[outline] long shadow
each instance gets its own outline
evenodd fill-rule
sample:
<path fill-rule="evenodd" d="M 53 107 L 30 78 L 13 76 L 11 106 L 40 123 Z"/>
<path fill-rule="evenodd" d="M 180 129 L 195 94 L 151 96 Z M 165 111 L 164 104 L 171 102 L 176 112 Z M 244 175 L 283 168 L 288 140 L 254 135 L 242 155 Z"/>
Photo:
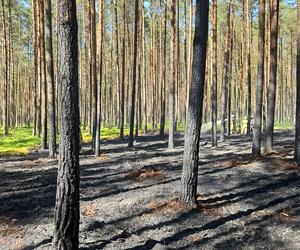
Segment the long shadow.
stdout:
<path fill-rule="evenodd" d="M 6 180 L 5 186 L 1 187 L 0 204 L 0 213 L 5 216 L 20 220 L 26 220 L 27 224 L 34 223 L 33 218 L 43 218 L 49 216 L 47 209 L 54 207 L 56 187 L 56 169 L 51 169 L 46 171 L 37 171 L 13 173 L 5 173 L 4 178 L 10 178 Z M 0 180 L 4 176 L 0 174 Z"/>
<path fill-rule="evenodd" d="M 147 188 L 159 185 L 161 185 L 173 182 L 180 180 L 180 178 L 171 178 L 173 179 L 164 180 L 166 181 L 157 182 L 145 185 L 142 185 L 130 188 L 118 188 L 113 190 L 109 192 L 103 192 L 99 194 L 94 196 L 84 197 L 80 200 L 86 201 L 90 201 L 96 199 L 102 198 L 115 195 L 122 193 L 125 193 L 136 190 Z M 111 189 L 109 188 L 108 188 L 109 190 Z"/>
<path fill-rule="evenodd" d="M 278 198 L 271 201 L 264 205 L 251 209 L 249 209 L 245 211 L 240 211 L 236 213 L 210 222 L 202 226 L 198 227 L 188 228 L 178 232 L 173 235 L 169 237 L 167 237 L 160 241 L 160 242 L 165 244 L 168 245 L 173 242 L 181 239 L 190 235 L 203 231 L 211 229 L 214 229 L 230 221 L 231 221 L 242 218 L 242 217 L 247 216 L 255 212 L 261 211 L 292 199 L 299 198 L 300 194 L 298 194 L 300 193 L 296 194 L 285 197 Z M 170 222 L 166 222 L 168 223 L 160 223 L 163 224 L 170 224 Z M 164 225 L 156 225 L 160 227 Z M 147 231 L 150 228 L 146 228 Z"/>
<path fill-rule="evenodd" d="M 190 243 L 184 246 L 175 249 L 181 250 L 186 249 L 190 249 L 193 247 L 199 247 L 204 246 L 210 242 L 221 239 L 221 238 L 238 232 L 242 229 L 241 228 L 237 226 L 237 227 L 228 228 L 228 230 L 224 232 L 217 233 L 209 237 L 205 237 L 198 241 L 194 243 Z M 259 218 L 255 218 L 252 220 L 243 224 L 243 228 L 247 228 L 247 227 L 261 224 L 265 224 L 266 222 L 274 217 L 275 213 L 280 213 L 285 211 L 289 208 L 290 208 L 288 205 L 287 207 L 277 210 L 274 213 L 265 215 Z M 261 229 L 265 227 L 265 225 L 261 225 Z M 247 237 L 247 235 L 242 235 L 244 236 L 243 238 Z M 246 241 L 250 239 L 245 239 Z M 229 239 L 232 240 L 232 238 Z"/>
<path fill-rule="evenodd" d="M 173 242 L 178 241 L 186 237 L 206 230 L 215 229 L 221 226 L 230 221 L 233 221 L 249 215 L 255 212 L 261 211 L 285 202 L 292 199 L 298 198 L 300 197 L 300 193 L 296 194 L 285 197 L 275 199 L 265 204 L 252 209 L 249 209 L 245 211 L 240 211 L 234 214 L 229 215 L 207 223 L 201 226 L 197 227 L 187 228 L 183 230 L 176 232 L 172 236 L 166 237 L 159 241 L 153 240 L 151 239 L 142 245 L 127 249 L 151 249 L 155 244 L 159 243 L 164 245 L 168 245 Z M 124 239 L 129 238 L 133 234 L 138 235 L 146 231 L 152 230 L 163 227 L 182 223 L 182 222 L 187 220 L 189 218 L 194 217 L 198 213 L 197 209 L 192 209 L 188 211 L 181 214 L 176 218 L 171 220 L 162 222 L 157 224 L 143 227 L 130 234 L 128 233 L 123 234 L 114 236 L 108 240 L 103 240 L 98 244 L 95 242 L 91 244 L 91 246 L 81 249 L 100 249 L 104 247 L 110 243 L 117 240 L 121 238 Z"/>
<path fill-rule="evenodd" d="M 261 187 L 255 188 L 250 190 L 238 192 L 239 193 L 232 193 L 219 197 L 211 198 L 204 200 L 199 201 L 206 204 L 214 203 L 216 204 L 211 205 L 207 205 L 208 208 L 214 208 L 224 206 L 230 203 L 235 203 L 242 200 L 246 200 L 247 199 L 255 196 L 259 194 L 266 193 L 269 191 L 277 189 L 284 187 L 288 187 L 290 185 L 294 183 L 300 182 L 299 176 L 298 175 L 294 175 L 292 174 L 286 178 L 282 178 L 274 182 Z"/>
<path fill-rule="evenodd" d="M 250 177 L 251 179 L 245 182 L 243 182 L 233 187 L 223 189 L 217 192 L 211 193 L 205 193 L 206 196 L 213 196 L 222 194 L 230 192 L 235 190 L 239 190 L 245 188 L 253 186 L 263 181 L 263 182 L 270 181 L 274 181 L 274 178 L 282 177 L 282 174 L 275 174 L 277 175 L 273 175 L 265 176 L 267 175 Z M 202 200 L 199 201 L 202 202 Z"/>

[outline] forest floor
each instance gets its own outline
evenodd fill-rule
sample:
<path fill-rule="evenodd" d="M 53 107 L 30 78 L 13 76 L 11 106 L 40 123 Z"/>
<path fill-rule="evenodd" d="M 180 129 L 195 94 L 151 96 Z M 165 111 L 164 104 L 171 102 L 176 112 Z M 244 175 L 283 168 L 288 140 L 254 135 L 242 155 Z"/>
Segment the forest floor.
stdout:
<path fill-rule="evenodd" d="M 95 160 L 86 146 L 81 157 L 81 204 L 80 245 L 81 249 L 233 249 L 300 249 L 300 170 L 292 163 L 293 139 L 292 133 L 282 131 L 276 133 L 275 139 L 276 145 L 274 153 L 256 160 L 249 155 L 251 147 L 251 137 L 235 135 L 215 148 L 210 148 L 210 135 L 203 135 L 202 142 L 208 141 L 207 145 L 201 147 L 198 183 L 199 200 L 200 206 L 192 209 L 185 208 L 176 200 L 179 195 L 183 148 L 183 134 L 177 134 L 176 149 L 168 151 L 166 140 L 161 140 L 156 134 L 139 137 L 133 150 L 127 150 L 127 145 L 114 141 L 102 143 L 103 155 Z M 25 157 L 0 157 L 0 249 L 50 249 L 53 231 L 53 218 L 55 198 L 57 161 L 47 159 L 46 152 L 36 151 Z"/>

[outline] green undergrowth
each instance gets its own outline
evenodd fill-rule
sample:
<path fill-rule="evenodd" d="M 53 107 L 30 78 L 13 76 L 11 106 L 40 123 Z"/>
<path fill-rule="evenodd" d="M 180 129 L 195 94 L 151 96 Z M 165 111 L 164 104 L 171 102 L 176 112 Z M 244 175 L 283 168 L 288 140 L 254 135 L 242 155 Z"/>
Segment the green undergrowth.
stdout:
<path fill-rule="evenodd" d="M 100 135 L 100 139 L 103 140 L 114 140 L 119 138 L 120 134 L 120 129 L 116 127 L 110 127 L 112 128 L 104 127 L 106 128 L 101 128 Z M 82 135 L 83 143 L 90 143 L 92 140 L 92 136 L 86 128 L 86 130 L 82 129 Z M 129 128 L 125 127 L 127 128 L 124 128 L 124 136 L 128 136 L 129 134 Z"/>
<path fill-rule="evenodd" d="M 2 156 L 13 155 L 26 155 L 33 149 L 39 147 L 40 143 L 40 139 L 34 136 L 32 136 L 32 129 L 27 127 L 19 127 L 21 128 L 11 129 L 8 136 L 4 136 L 3 133 L 3 128 L 0 128 L 0 157 Z"/>
<path fill-rule="evenodd" d="M 281 122 L 277 121 L 274 126 L 275 130 L 294 130 L 295 128 L 295 127 L 294 123 L 293 123 L 289 121 L 285 121 Z"/>
<path fill-rule="evenodd" d="M 10 129 L 8 136 L 3 136 L 3 128 L 0 127 L 0 157 L 4 156 L 13 155 L 27 155 L 31 150 L 40 147 L 40 138 L 36 137 L 32 135 L 32 128 L 28 127 L 21 127 L 14 129 Z M 101 140 L 117 140 L 119 137 L 120 129 L 116 127 L 106 127 L 101 129 Z M 275 122 L 275 130 L 294 130 L 294 124 L 291 122 L 286 121 L 282 122 Z M 82 129 L 82 133 L 83 143 L 91 143 L 92 137 L 87 130 Z M 211 129 L 211 123 L 204 123 L 202 126 L 202 132 L 209 133 Z M 185 128 L 185 123 L 177 123 L 177 131 L 183 132 Z M 150 132 L 154 131 L 159 132 L 159 125 L 157 125 L 157 129 L 153 130 L 151 124 L 148 124 L 148 131 Z M 124 135 L 125 137 L 129 135 L 129 126 L 125 126 L 124 131 Z M 166 123 L 165 129 L 166 133 L 169 129 L 169 125 L 170 124 Z M 219 130 L 221 125 L 219 120 L 217 128 Z M 143 132 L 143 128 L 139 132 L 141 135 Z"/>

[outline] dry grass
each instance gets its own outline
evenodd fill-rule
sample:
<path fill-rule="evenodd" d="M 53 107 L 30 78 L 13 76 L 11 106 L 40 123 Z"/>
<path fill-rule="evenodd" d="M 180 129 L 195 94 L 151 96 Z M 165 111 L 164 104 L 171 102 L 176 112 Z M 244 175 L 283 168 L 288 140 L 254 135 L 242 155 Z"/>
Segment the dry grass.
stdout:
<path fill-rule="evenodd" d="M 145 170 L 132 170 L 124 174 L 124 177 L 129 180 L 142 181 L 148 179 L 161 180 L 165 178 L 164 172 L 156 170 L 152 168 L 149 169 Z"/>
<path fill-rule="evenodd" d="M 295 162 L 291 160 L 276 159 L 275 161 L 274 159 L 274 164 L 272 164 L 272 167 L 275 167 L 276 169 L 285 170 L 300 170 L 300 166 Z"/>
<path fill-rule="evenodd" d="M 214 166 L 224 168 L 233 168 L 243 166 L 245 166 L 252 163 L 255 159 L 256 160 L 254 157 L 248 156 L 244 158 L 246 159 L 234 159 L 220 162 L 220 163 L 214 165 Z"/>
<path fill-rule="evenodd" d="M 152 214 L 157 214 L 174 213 L 186 211 L 187 207 L 176 199 L 173 199 L 169 201 L 157 202 L 154 201 L 148 204 L 147 207 L 152 211 L 148 212 Z"/>
<path fill-rule="evenodd" d="M 201 242 L 202 238 L 202 237 L 196 234 L 194 235 L 192 235 L 189 237 L 191 242 L 192 242 L 193 245 L 197 245 Z"/>
<path fill-rule="evenodd" d="M 111 159 L 108 155 L 103 154 L 98 157 L 97 158 L 98 160 L 103 161 L 107 161 Z"/>
<path fill-rule="evenodd" d="M 297 221 L 298 219 L 298 217 L 294 215 L 292 215 L 287 212 L 282 212 L 278 214 L 277 213 L 276 218 L 283 221 Z"/>
<path fill-rule="evenodd" d="M 251 163 L 251 161 L 243 160 L 232 160 L 227 163 L 228 165 L 225 167 L 232 168 L 242 166 L 243 166 L 247 165 Z"/>
<path fill-rule="evenodd" d="M 6 239 L 11 238 L 11 237 L 17 239 L 15 238 L 20 238 L 24 237 L 25 231 L 21 228 L 15 225 L 13 225 L 14 221 L 10 217 L 2 215 L 0 217 L 0 245 L 4 245 L 6 243 Z M 16 242 L 11 248 L 13 250 L 17 250 L 25 248 L 23 244 L 19 244 L 19 242 Z"/>
<path fill-rule="evenodd" d="M 219 208 L 214 208 L 209 206 L 199 205 L 198 204 L 197 209 L 198 211 L 203 214 L 213 217 L 220 217 L 222 214 L 222 210 Z"/>
<path fill-rule="evenodd" d="M 21 242 L 18 242 L 14 243 L 14 244 L 11 248 L 11 250 L 21 250 L 25 249 L 26 246 L 22 243 Z"/>
<path fill-rule="evenodd" d="M 270 210 L 264 209 L 266 210 L 257 211 L 252 213 L 251 216 L 253 218 L 260 218 L 265 216 L 269 216 L 273 214 L 274 212 Z"/>
<path fill-rule="evenodd" d="M 84 205 L 82 209 L 82 212 L 81 212 L 83 216 L 91 218 L 94 218 L 96 215 L 96 206 L 93 204 L 87 204 L 89 205 Z"/>
<path fill-rule="evenodd" d="M 288 153 L 286 152 L 273 151 L 268 153 L 263 154 L 263 156 L 273 157 L 275 158 L 279 158 L 283 157 L 283 158 L 288 156 Z"/>

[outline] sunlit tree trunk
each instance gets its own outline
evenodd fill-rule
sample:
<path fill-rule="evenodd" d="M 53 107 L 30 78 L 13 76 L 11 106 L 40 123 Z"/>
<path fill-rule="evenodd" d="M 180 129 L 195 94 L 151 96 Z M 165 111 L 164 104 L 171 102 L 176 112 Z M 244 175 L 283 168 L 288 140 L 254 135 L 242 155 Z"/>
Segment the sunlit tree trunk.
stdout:
<path fill-rule="evenodd" d="M 297 11 L 298 20 L 297 23 L 297 86 L 296 95 L 297 93 L 296 102 L 296 120 L 295 147 L 295 151 L 294 156 L 295 160 L 299 165 L 300 161 L 300 0 L 298 0 Z"/>
<path fill-rule="evenodd" d="M 103 70 L 103 64 L 104 50 L 103 52 L 104 44 L 104 27 L 105 27 L 104 23 L 103 12 L 104 6 L 104 2 L 103 0 L 99 0 L 99 12 L 98 27 L 99 31 L 98 48 L 99 61 L 98 74 L 98 82 L 96 83 L 97 91 L 97 107 L 96 126 L 95 147 L 95 155 L 96 157 L 100 156 L 100 139 L 101 119 L 101 90 L 102 86 Z"/>
<path fill-rule="evenodd" d="M 255 117 L 254 130 L 252 150 L 252 154 L 256 156 L 261 156 L 261 142 L 262 134 L 261 136 L 262 122 L 262 108 L 263 96 L 264 74 L 264 67 L 265 45 L 265 0 L 260 0 L 259 5 L 259 27 L 258 50 L 258 69 L 256 93 L 256 110 Z"/>
<path fill-rule="evenodd" d="M 212 54 L 212 70 L 213 74 L 212 81 L 212 118 L 211 116 L 212 124 L 212 145 L 213 147 L 217 146 L 217 94 L 217 84 L 218 86 L 217 77 L 218 72 L 217 63 L 217 12 L 217 0 L 213 0 L 212 7 Z"/>
<path fill-rule="evenodd" d="M 175 5 L 176 7 L 175 0 L 171 0 L 171 26 L 170 53 L 170 77 L 169 98 L 169 140 L 168 145 L 169 149 L 173 149 L 174 147 L 174 141 L 175 121 L 175 84 L 176 80 L 175 61 L 175 47 L 176 33 L 175 18 L 176 12 Z"/>
<path fill-rule="evenodd" d="M 6 17 L 5 10 L 5 0 L 1 0 L 2 8 L 2 26 L 3 36 L 4 56 L 4 61 L 3 65 L 4 69 L 4 77 L 3 96 L 3 126 L 4 128 L 3 133 L 5 136 L 8 135 L 8 80 L 8 56 L 7 37 Z"/>
<path fill-rule="evenodd" d="M 52 36 L 52 19 L 51 0 L 45 0 L 45 40 L 46 62 L 46 75 L 48 90 L 48 101 L 49 99 L 48 107 L 48 111 L 49 133 L 49 156 L 54 157 L 56 153 L 56 123 L 55 118 L 56 120 L 55 107 L 55 93 L 54 70 L 53 66 L 54 62 L 53 59 Z"/>
<path fill-rule="evenodd" d="M 128 147 L 133 147 L 134 133 L 134 123 L 135 107 L 136 91 L 137 71 L 137 56 L 138 50 L 137 52 L 138 46 L 138 33 L 139 13 L 139 1 L 135 0 L 135 15 L 134 34 L 134 43 L 133 60 L 132 79 L 131 99 L 130 119 L 130 127 L 129 138 Z"/>
<path fill-rule="evenodd" d="M 276 96 L 277 74 L 277 65 L 278 43 L 278 28 L 279 6 L 279 0 L 271 0 L 270 3 L 270 75 L 268 93 L 267 110 L 266 131 L 265 152 L 267 153 L 273 151 L 274 128 L 275 112 Z"/>

